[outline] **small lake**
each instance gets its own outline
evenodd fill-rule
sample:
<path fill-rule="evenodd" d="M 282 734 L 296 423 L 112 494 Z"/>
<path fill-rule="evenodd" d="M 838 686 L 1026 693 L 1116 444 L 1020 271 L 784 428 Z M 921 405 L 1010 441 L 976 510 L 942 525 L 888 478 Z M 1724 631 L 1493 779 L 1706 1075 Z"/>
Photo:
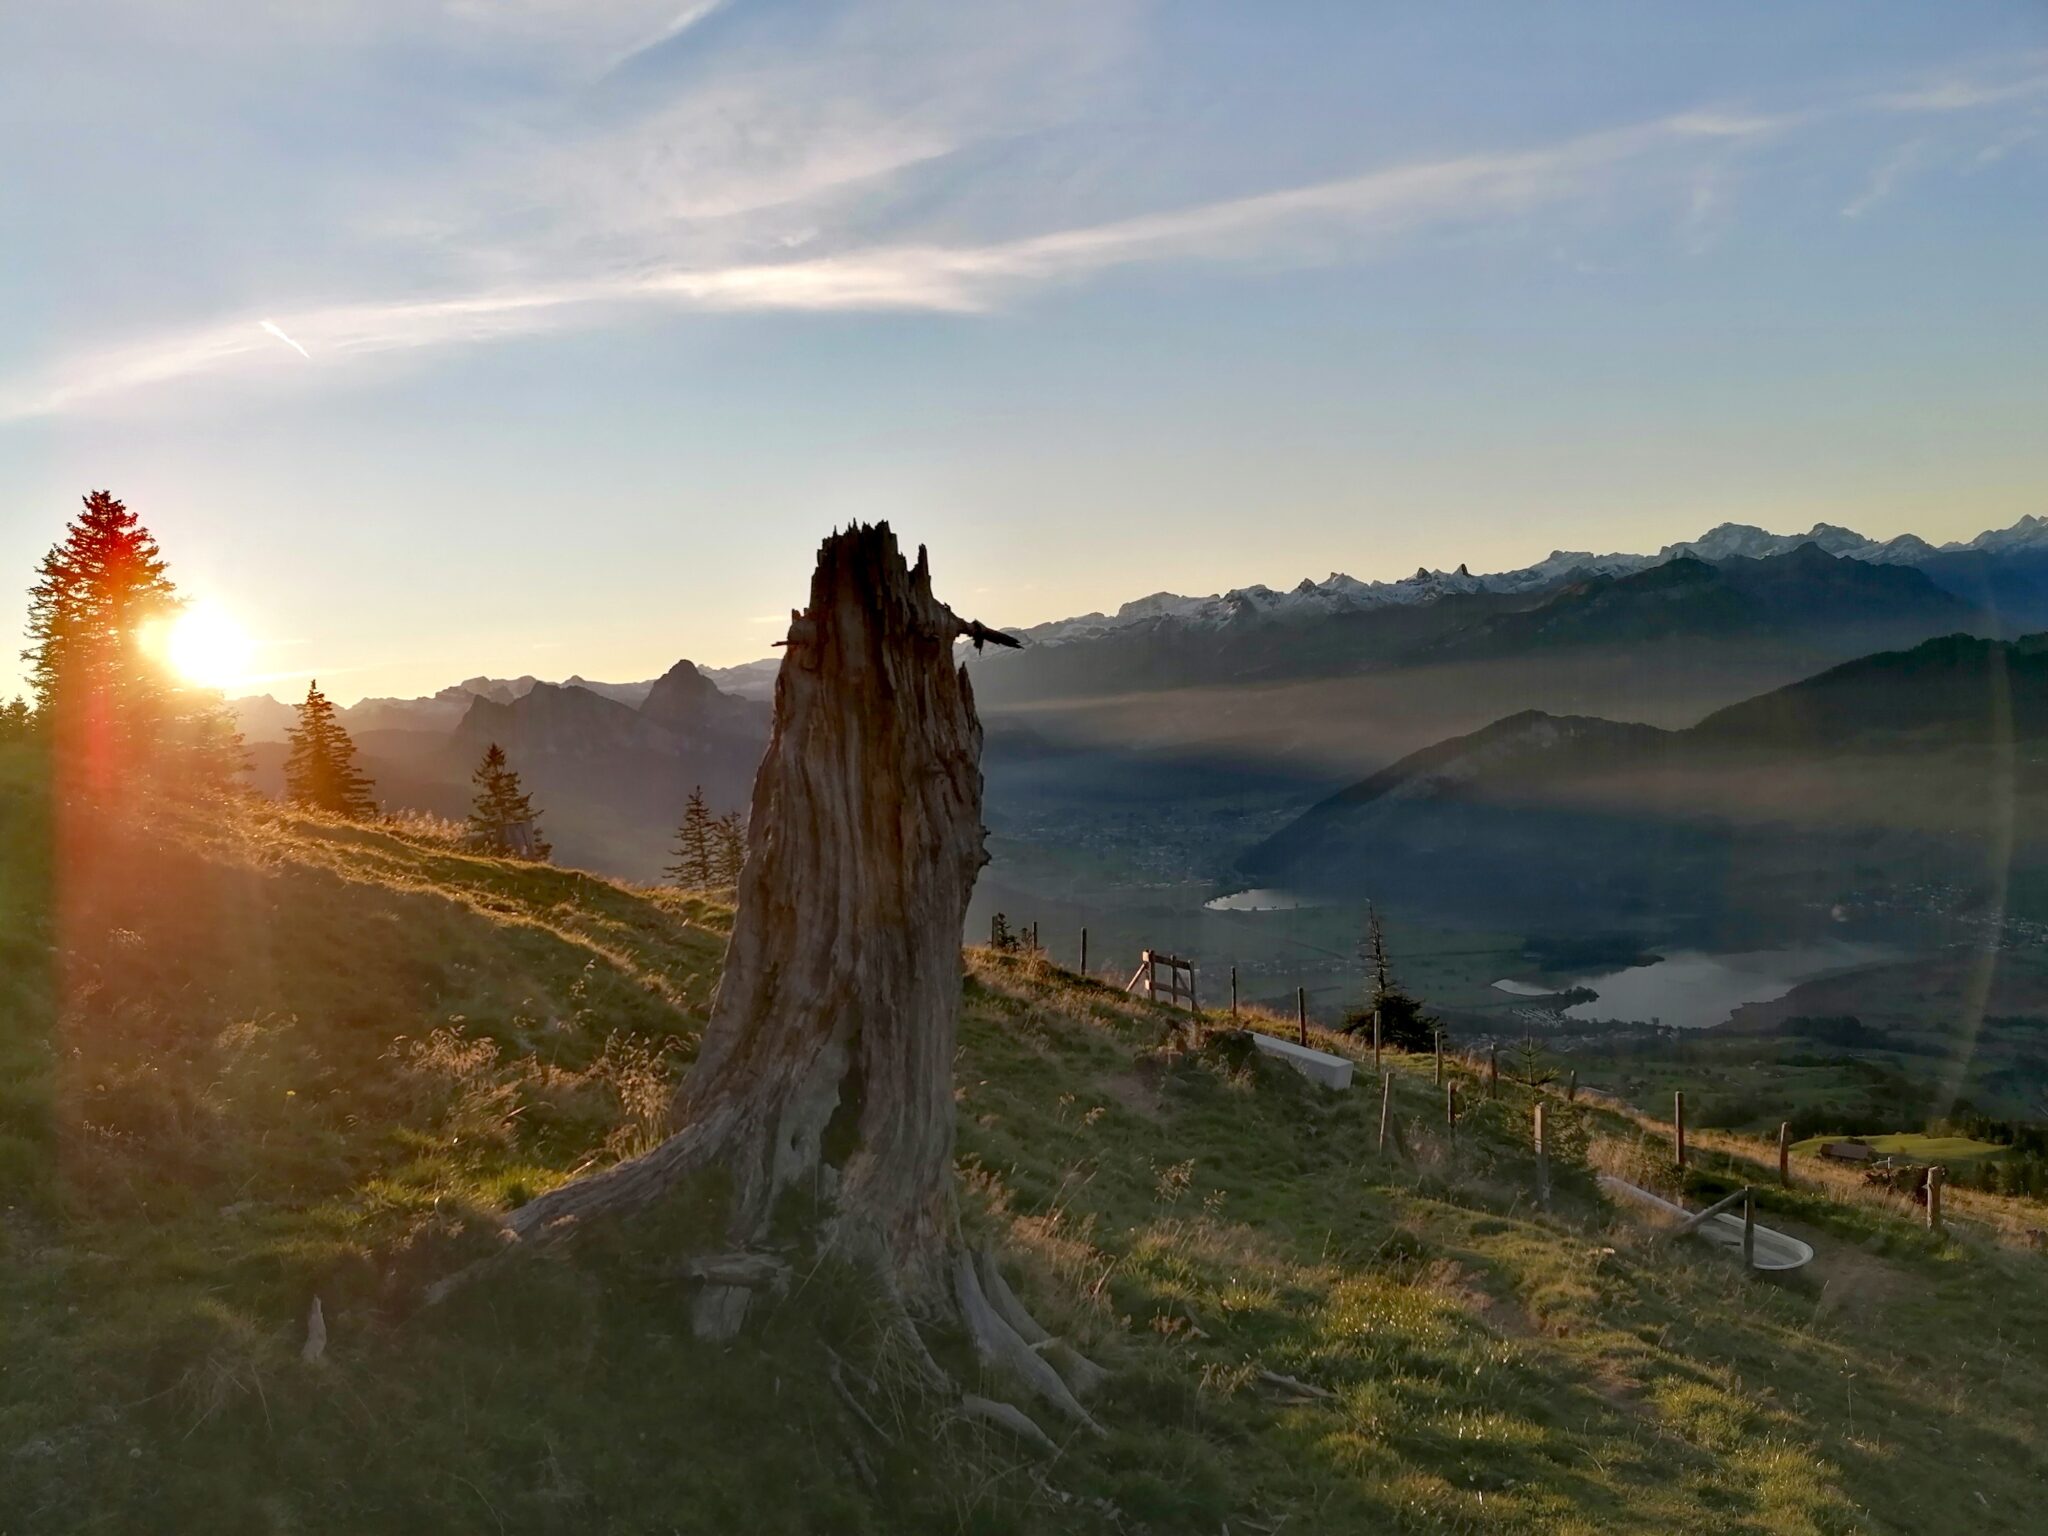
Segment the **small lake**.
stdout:
<path fill-rule="evenodd" d="M 1678 1028 L 1705 1028 L 1724 1023 L 1737 1006 L 1780 998 L 1799 983 L 1824 974 L 1893 959 L 1897 952 L 1876 945 L 1833 942 L 1781 949 L 1722 954 L 1677 950 L 1654 963 L 1584 978 L 1576 983 L 1597 991 L 1598 1000 L 1567 1008 L 1565 1017 L 1582 1020 L 1656 1021 Z"/>
<path fill-rule="evenodd" d="M 1245 890 L 1214 898 L 1204 904 L 1206 910 L 1232 912 L 1290 911 L 1311 908 L 1322 904 L 1318 901 L 1299 893 L 1277 888 L 1258 888 Z"/>

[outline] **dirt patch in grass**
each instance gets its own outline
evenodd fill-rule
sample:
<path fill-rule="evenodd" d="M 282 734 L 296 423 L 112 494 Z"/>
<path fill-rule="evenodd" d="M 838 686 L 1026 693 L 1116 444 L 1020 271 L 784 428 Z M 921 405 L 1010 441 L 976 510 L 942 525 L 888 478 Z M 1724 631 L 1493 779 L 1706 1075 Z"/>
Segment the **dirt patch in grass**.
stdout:
<path fill-rule="evenodd" d="M 1155 1071 L 1148 1074 L 1134 1070 L 1108 1076 L 1101 1081 L 1102 1092 L 1124 1107 L 1151 1121 L 1157 1121 L 1161 1114 L 1161 1098 L 1159 1090 L 1159 1074 Z"/>
<path fill-rule="evenodd" d="M 1480 1321 L 1490 1331 L 1503 1339 L 1524 1339 L 1536 1336 L 1540 1330 L 1517 1300 L 1498 1295 L 1488 1288 L 1479 1274 L 1453 1259 L 1441 1259 L 1432 1263 L 1424 1273 L 1423 1282 L 1428 1289 L 1456 1303 Z"/>
<path fill-rule="evenodd" d="M 1815 1319 L 1827 1319 L 1847 1311 L 1866 1326 L 1879 1322 L 1892 1303 L 1913 1282 L 1901 1264 L 1834 1237 L 1812 1226 L 1778 1217 L 1772 1225 L 1812 1245 L 1816 1258 L 1799 1273 L 1802 1283 L 1816 1294 Z"/>

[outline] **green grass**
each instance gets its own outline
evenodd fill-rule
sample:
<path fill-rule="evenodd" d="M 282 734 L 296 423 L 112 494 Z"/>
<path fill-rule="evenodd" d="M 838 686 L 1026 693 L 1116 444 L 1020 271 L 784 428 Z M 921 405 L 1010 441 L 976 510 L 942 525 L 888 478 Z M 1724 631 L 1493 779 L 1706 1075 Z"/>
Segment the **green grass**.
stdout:
<path fill-rule="evenodd" d="M 0 1531 L 1016 1531 L 1855 1532 L 2031 1529 L 2048 1454 L 2048 1269 L 1966 1223 L 1944 1241 L 1877 1205 L 1839 1205 L 1817 1189 L 1767 1192 L 1765 1217 L 1816 1242 L 1812 1271 L 1752 1282 L 1704 1245 L 1668 1246 L 1598 1198 L 1595 1166 L 1672 1190 L 1658 1143 L 1615 1115 L 1554 1107 L 1556 1208 L 1534 1208 L 1525 1098 L 1489 1103 L 1475 1083 L 1453 1138 L 1423 1061 L 1396 1062 L 1396 1119 L 1410 1156 L 1377 1154 L 1375 1094 L 1332 1095 L 1213 1040 L 1169 1049 L 1161 1014 L 1046 965 L 974 955 L 965 985 L 957 1100 L 965 1221 L 994 1243 L 1035 1313 L 1107 1366 L 1102 1440 L 1070 1439 L 1051 1463 L 920 1393 L 893 1353 L 861 1276 L 817 1268 L 725 1349 L 696 1343 L 669 1265 L 715 1235 L 716 1181 L 420 1310 L 418 1287 L 486 1247 L 497 1214 L 579 1170 L 651 1143 L 701 1027 L 729 916 L 715 906 L 260 807 L 154 812 L 133 828 L 50 814 L 28 768 L 0 780 L 0 1171 Z M 831 1380 L 826 1347 L 879 1384 L 860 1423 Z M 1702 1153 L 1690 1197 L 1754 1177 L 1738 1156 Z M 325 1362 L 297 1358 L 315 1294 L 330 1328 Z M 1262 1370 L 1299 1378 L 1332 1395 L 1294 1400 L 1260 1385 Z"/>
<path fill-rule="evenodd" d="M 1938 1136 L 1919 1133 L 1894 1133 L 1882 1135 L 1861 1135 L 1853 1138 L 1870 1146 L 1880 1155 L 1894 1156 L 1917 1162 L 1950 1165 L 2006 1155 L 2009 1148 L 1963 1136 Z M 1818 1136 L 1794 1143 L 1791 1150 L 1801 1155 L 1819 1155 L 1822 1145 L 1846 1138 L 1831 1136 Z"/>

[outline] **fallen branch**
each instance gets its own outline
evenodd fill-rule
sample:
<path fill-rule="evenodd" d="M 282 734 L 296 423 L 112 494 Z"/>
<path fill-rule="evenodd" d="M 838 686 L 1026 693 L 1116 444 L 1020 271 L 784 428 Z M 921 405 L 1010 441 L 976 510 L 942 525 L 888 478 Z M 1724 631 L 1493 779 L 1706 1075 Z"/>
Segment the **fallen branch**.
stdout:
<path fill-rule="evenodd" d="M 1334 1401 L 1338 1394 L 1302 1381 L 1297 1378 L 1268 1370 L 1261 1369 L 1255 1379 L 1262 1385 L 1296 1396 L 1310 1399 Z"/>

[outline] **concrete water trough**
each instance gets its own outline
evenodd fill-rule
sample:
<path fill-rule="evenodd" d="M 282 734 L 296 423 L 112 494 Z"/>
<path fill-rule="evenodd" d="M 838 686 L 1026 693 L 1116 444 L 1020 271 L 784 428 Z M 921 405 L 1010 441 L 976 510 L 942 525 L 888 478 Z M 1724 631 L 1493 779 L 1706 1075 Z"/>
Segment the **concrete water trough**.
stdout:
<path fill-rule="evenodd" d="M 1293 1042 L 1252 1031 L 1252 1040 L 1258 1050 L 1285 1062 L 1306 1077 L 1333 1089 L 1349 1089 L 1355 1064 L 1348 1058 L 1302 1046 Z"/>

